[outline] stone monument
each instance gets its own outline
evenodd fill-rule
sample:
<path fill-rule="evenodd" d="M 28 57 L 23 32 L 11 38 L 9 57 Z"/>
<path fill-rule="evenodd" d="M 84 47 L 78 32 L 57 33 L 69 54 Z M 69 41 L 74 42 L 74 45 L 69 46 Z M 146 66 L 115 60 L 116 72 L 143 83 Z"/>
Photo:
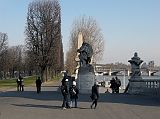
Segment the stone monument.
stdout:
<path fill-rule="evenodd" d="M 132 59 L 128 61 L 131 65 L 131 70 L 132 74 L 131 72 L 131 77 L 132 81 L 134 79 L 142 79 L 141 75 L 140 66 L 143 61 L 144 60 L 141 60 L 138 56 L 138 55 L 136 51 L 134 54 L 134 57 L 130 58 Z"/>
<path fill-rule="evenodd" d="M 77 51 L 79 55 L 78 56 L 79 60 L 78 61 L 78 66 L 79 64 L 78 69 L 77 80 L 78 86 L 80 93 L 91 93 L 91 89 L 95 81 L 94 69 L 92 65 L 90 64 L 93 53 L 93 50 L 91 45 L 83 41 L 82 46 L 81 44 L 81 48 L 80 46 Z"/>
<path fill-rule="evenodd" d="M 140 66 L 143 61 L 144 60 L 141 60 L 138 56 L 137 52 L 135 52 L 134 55 L 134 57 L 130 58 L 132 59 L 128 61 L 131 65 L 131 76 L 129 80 L 128 93 L 135 94 L 137 94 L 141 92 L 142 87 L 146 86 L 145 85 L 144 82 L 140 81 L 142 80 Z"/>

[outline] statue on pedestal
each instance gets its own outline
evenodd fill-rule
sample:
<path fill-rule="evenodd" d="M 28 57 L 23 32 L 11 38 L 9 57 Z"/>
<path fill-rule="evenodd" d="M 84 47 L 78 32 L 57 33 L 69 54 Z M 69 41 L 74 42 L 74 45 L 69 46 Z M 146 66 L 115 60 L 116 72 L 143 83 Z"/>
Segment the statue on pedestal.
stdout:
<path fill-rule="evenodd" d="M 83 42 L 81 47 L 76 51 L 79 53 L 80 53 L 79 56 L 80 62 L 79 60 L 80 64 L 80 71 L 83 70 L 83 71 L 88 72 L 89 71 L 90 73 L 92 69 L 93 71 L 93 66 L 90 65 L 92 54 L 93 56 L 93 50 L 91 45 L 85 42 Z"/>
<path fill-rule="evenodd" d="M 79 65 L 77 78 L 78 86 L 80 93 L 91 93 L 91 90 L 93 85 L 95 81 L 94 69 L 92 65 L 90 64 L 93 53 L 93 51 L 92 47 L 89 43 L 83 42 L 81 46 L 78 48 L 77 52 L 79 53 L 78 55 L 79 61 Z"/>
<path fill-rule="evenodd" d="M 134 54 L 134 57 L 130 58 L 132 59 L 127 62 L 130 62 L 131 66 L 131 70 L 132 74 L 131 75 L 131 79 L 136 78 L 141 78 L 140 64 L 144 61 L 142 60 L 138 57 L 138 55 L 136 51 Z"/>

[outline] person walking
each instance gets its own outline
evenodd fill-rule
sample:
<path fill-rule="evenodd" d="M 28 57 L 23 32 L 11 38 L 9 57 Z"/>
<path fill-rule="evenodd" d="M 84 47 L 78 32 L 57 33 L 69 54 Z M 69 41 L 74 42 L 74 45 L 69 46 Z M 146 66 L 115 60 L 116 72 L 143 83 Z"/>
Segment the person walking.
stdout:
<path fill-rule="evenodd" d="M 91 109 L 93 109 L 93 104 L 94 106 L 95 104 L 94 109 L 96 109 L 98 100 L 99 98 L 99 87 L 96 81 L 92 87 L 92 91 L 91 98 L 92 100 Z"/>
<path fill-rule="evenodd" d="M 37 93 L 40 93 L 41 91 L 41 86 L 42 82 L 39 76 L 38 79 L 37 78 L 36 83 Z"/>
<path fill-rule="evenodd" d="M 74 107 L 77 108 L 77 102 L 79 90 L 78 89 L 76 86 L 76 81 L 73 81 L 72 85 L 69 89 L 70 95 L 70 100 L 71 100 L 70 104 L 71 102 L 70 107 L 73 107 L 73 103 L 74 101 L 75 105 Z"/>
<path fill-rule="evenodd" d="M 67 85 L 68 79 L 66 79 L 66 80 L 62 82 L 61 89 L 62 97 L 63 95 L 63 100 L 62 109 L 70 108 L 68 100 L 68 96 L 69 94 Z"/>

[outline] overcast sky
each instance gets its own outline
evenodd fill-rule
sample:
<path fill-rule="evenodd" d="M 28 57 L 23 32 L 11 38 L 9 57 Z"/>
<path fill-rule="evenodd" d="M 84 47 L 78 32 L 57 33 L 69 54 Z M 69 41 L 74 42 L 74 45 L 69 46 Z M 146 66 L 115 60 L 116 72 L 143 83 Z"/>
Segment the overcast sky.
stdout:
<path fill-rule="evenodd" d="M 138 55 L 146 62 L 151 61 L 149 60 L 154 60 L 157 65 L 160 65 L 160 5 L 160 0 L 60 0 L 62 16 L 62 34 L 63 38 L 64 50 L 66 52 L 68 48 L 69 36 L 73 21 L 79 17 L 84 15 L 88 16 L 92 16 L 97 22 L 102 30 L 102 33 L 104 37 L 105 43 L 105 50 L 103 58 L 102 63 L 110 63 L 121 62 L 127 64 L 129 59 L 133 56 L 134 52 L 138 52 Z M 8 33 L 9 41 L 9 45 L 11 46 L 15 45 L 24 44 L 24 38 L 25 40 L 24 32 L 26 20 L 28 4 L 35 0 L 0 0 L 0 32 Z"/>

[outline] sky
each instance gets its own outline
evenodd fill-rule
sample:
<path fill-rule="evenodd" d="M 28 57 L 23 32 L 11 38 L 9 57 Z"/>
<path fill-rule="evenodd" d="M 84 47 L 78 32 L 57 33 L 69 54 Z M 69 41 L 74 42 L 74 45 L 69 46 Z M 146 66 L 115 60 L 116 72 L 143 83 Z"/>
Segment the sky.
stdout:
<path fill-rule="evenodd" d="M 127 64 L 129 59 L 133 56 L 134 52 L 138 52 L 139 57 L 145 62 L 149 62 L 153 59 L 156 65 L 160 65 L 160 5 L 160 0 L 60 0 L 62 20 L 62 31 L 64 50 L 64 54 L 68 50 L 69 44 L 69 39 L 70 33 L 74 20 L 82 16 L 90 16 L 94 18 L 97 22 L 102 31 L 105 43 L 105 47 L 102 61 L 99 63 L 110 63 L 121 62 Z M 9 46 L 13 46 L 22 44 L 23 46 L 25 43 L 25 37 L 24 33 L 27 14 L 28 4 L 35 0 L 0 0 L 0 32 L 7 33 L 9 42 Z"/>

